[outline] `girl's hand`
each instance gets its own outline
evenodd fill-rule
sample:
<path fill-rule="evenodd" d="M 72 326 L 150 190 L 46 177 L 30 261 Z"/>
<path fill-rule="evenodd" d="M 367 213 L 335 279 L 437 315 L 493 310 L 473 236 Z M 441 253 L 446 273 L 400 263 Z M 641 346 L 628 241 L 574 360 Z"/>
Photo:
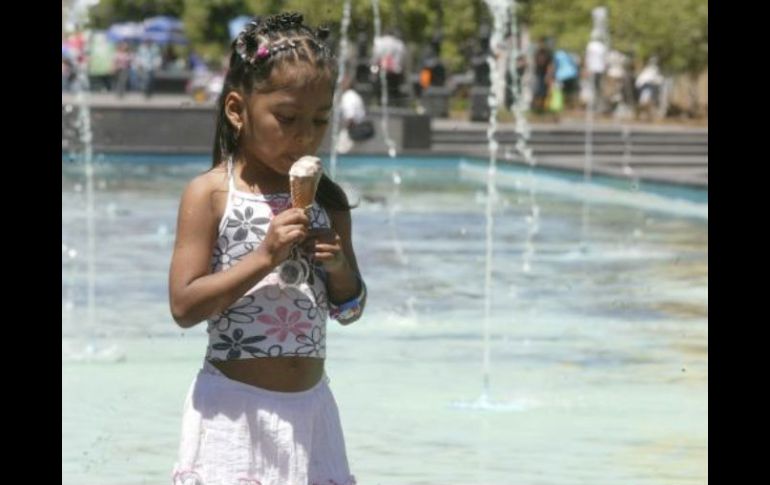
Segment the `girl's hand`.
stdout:
<path fill-rule="evenodd" d="M 321 232 L 317 232 L 311 235 L 304 245 L 305 251 L 313 256 L 314 259 L 321 262 L 328 273 L 332 274 L 340 272 L 349 268 L 348 262 L 342 249 L 342 245 L 340 236 L 332 230 L 326 230 Z"/>
<path fill-rule="evenodd" d="M 267 233 L 264 239 L 260 244 L 258 251 L 262 251 L 269 259 L 271 265 L 276 266 L 286 260 L 290 256 L 292 247 L 306 238 L 308 234 L 309 220 L 303 209 L 296 208 L 290 208 L 275 216 L 270 223 Z"/>

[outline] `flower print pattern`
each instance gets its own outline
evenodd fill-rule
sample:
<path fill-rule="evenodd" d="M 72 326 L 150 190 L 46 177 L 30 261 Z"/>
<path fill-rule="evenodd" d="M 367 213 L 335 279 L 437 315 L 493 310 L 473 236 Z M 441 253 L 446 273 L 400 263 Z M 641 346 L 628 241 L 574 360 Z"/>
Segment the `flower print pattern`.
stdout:
<path fill-rule="evenodd" d="M 280 288 L 276 270 L 265 276 L 226 310 L 208 319 L 209 345 L 206 355 L 207 360 L 215 362 L 256 357 L 303 356 L 324 358 L 325 354 L 325 331 L 328 308 L 324 271 L 322 265 L 314 263 L 309 255 L 302 255 L 303 260 L 308 260 L 312 270 L 309 279 L 297 287 Z M 242 258 L 254 251 L 266 234 L 273 216 L 292 206 L 289 193 L 252 195 L 236 191 L 230 193 L 230 199 L 211 258 L 211 272 L 223 271 L 236 265 Z M 315 203 L 309 214 L 312 228 L 329 228 L 329 218 L 323 208 Z"/>
<path fill-rule="evenodd" d="M 234 241 L 244 241 L 248 237 L 249 233 L 253 233 L 259 241 L 264 237 L 266 233 L 262 226 L 268 223 L 269 219 L 258 217 L 254 217 L 254 211 L 251 206 L 247 206 L 244 211 L 237 209 L 232 209 L 233 218 L 228 219 L 227 228 L 237 228 L 236 232 L 232 235 Z"/>
<path fill-rule="evenodd" d="M 316 202 L 312 207 L 309 215 L 310 221 L 310 228 L 313 229 L 326 228 L 330 227 L 329 221 L 325 211 L 324 212 Z"/>
<path fill-rule="evenodd" d="M 220 332 L 218 336 L 221 342 L 213 344 L 212 348 L 219 351 L 228 351 L 227 358 L 231 360 L 237 359 L 241 356 L 241 352 L 245 351 L 253 354 L 259 352 L 259 348 L 250 345 L 266 339 L 266 336 L 259 335 L 246 338 L 242 338 L 244 334 L 242 328 L 237 328 L 232 332 L 232 337 Z"/>
<path fill-rule="evenodd" d="M 256 318 L 261 322 L 271 327 L 264 333 L 267 335 L 272 335 L 276 334 L 279 341 L 284 342 L 290 332 L 296 336 L 301 335 L 307 330 L 311 328 L 312 324 L 305 322 L 300 322 L 302 314 L 299 310 L 289 313 L 288 309 L 283 306 L 276 307 L 276 316 L 265 314 L 260 315 Z"/>
<path fill-rule="evenodd" d="M 261 349 L 257 349 L 255 352 L 251 352 L 253 357 L 274 357 L 291 356 L 296 355 L 289 352 L 284 352 L 283 347 L 275 343 L 265 350 Z"/>
<path fill-rule="evenodd" d="M 328 304 L 326 296 L 326 292 L 320 289 L 316 292 L 314 287 L 310 285 L 309 290 L 313 298 L 311 298 L 303 294 L 298 298 L 294 299 L 294 305 L 301 310 L 305 311 L 308 319 L 313 320 L 327 312 L 328 312 Z"/>
<path fill-rule="evenodd" d="M 253 243 L 248 242 L 242 244 L 240 253 L 233 255 L 233 260 L 240 261 L 245 256 L 249 254 L 254 251 L 257 246 Z"/>
<path fill-rule="evenodd" d="M 297 336 L 295 340 L 298 343 L 302 345 L 296 349 L 296 355 L 319 357 L 323 356 L 322 352 L 325 350 L 325 334 L 323 328 L 320 326 L 314 326 L 310 334 L 305 334 Z"/>
<path fill-rule="evenodd" d="M 211 265 L 213 269 L 219 269 L 223 270 L 229 268 L 235 259 L 231 254 L 231 248 L 228 246 L 226 237 L 222 236 L 218 240 L 213 250 Z"/>
<path fill-rule="evenodd" d="M 209 322 L 209 329 L 215 329 L 222 332 L 227 331 L 230 327 L 232 323 L 241 324 L 247 324 L 252 323 L 256 320 L 256 315 L 263 311 L 263 307 L 255 304 L 256 297 L 253 295 L 248 295 L 241 298 L 224 312 L 220 314 L 214 319 Z"/>
<path fill-rule="evenodd" d="M 252 252 L 256 247 L 254 243 L 250 242 L 237 242 L 233 244 L 229 244 L 226 235 L 219 238 L 212 252 L 211 266 L 213 271 L 219 271 L 228 269 L 236 263 L 243 259 L 243 257 Z"/>

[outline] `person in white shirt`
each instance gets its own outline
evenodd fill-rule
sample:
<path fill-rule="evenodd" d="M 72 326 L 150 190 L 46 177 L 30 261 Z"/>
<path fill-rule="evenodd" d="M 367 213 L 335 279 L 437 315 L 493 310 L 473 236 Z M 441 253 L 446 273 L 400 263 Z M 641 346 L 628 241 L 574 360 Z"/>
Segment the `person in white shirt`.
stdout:
<path fill-rule="evenodd" d="M 403 41 L 391 32 L 374 39 L 373 54 L 373 62 L 388 73 L 402 74 L 406 49 Z"/>
<path fill-rule="evenodd" d="M 360 123 L 364 121 L 366 114 L 363 98 L 353 88 L 349 86 L 344 91 L 340 100 L 340 107 L 343 124 L 346 128 L 350 128 L 352 125 Z"/>
<path fill-rule="evenodd" d="M 663 77 L 658 66 L 658 58 L 654 56 L 649 59 L 647 64 L 637 77 L 635 82 L 635 86 L 639 95 L 637 107 L 637 118 L 641 112 L 646 112 L 648 118 L 652 119 L 653 115 L 653 108 L 660 106 L 660 91 L 664 81 Z"/>
<path fill-rule="evenodd" d="M 342 87 L 342 94 L 340 100 L 341 128 L 336 150 L 341 153 L 348 153 L 352 148 L 355 141 L 363 141 L 370 138 L 374 135 L 374 127 L 371 121 L 366 120 L 366 114 L 365 105 L 363 99 L 360 95 L 352 86 L 352 79 L 348 73 L 343 80 Z"/>
<path fill-rule="evenodd" d="M 608 51 L 606 45 L 602 42 L 601 37 L 596 31 L 591 34 L 591 39 L 586 48 L 585 64 L 585 68 L 593 90 L 592 100 L 595 107 L 599 105 L 601 101 L 603 78 L 607 65 L 606 59 Z"/>
<path fill-rule="evenodd" d="M 384 70 L 388 89 L 388 95 L 393 99 L 400 97 L 400 86 L 404 83 L 406 58 L 407 53 L 405 44 L 401 39 L 398 30 L 393 29 L 381 37 L 375 37 L 372 53 L 372 63 L 377 73 L 381 70 Z M 375 84 L 378 94 L 380 89 L 379 85 L 380 79 L 378 74 Z"/>
<path fill-rule="evenodd" d="M 623 82 L 626 76 L 625 69 L 626 59 L 624 54 L 617 50 L 611 50 L 607 56 L 607 79 L 610 84 L 609 88 L 610 98 L 613 104 L 621 103 L 622 99 L 622 88 Z"/>

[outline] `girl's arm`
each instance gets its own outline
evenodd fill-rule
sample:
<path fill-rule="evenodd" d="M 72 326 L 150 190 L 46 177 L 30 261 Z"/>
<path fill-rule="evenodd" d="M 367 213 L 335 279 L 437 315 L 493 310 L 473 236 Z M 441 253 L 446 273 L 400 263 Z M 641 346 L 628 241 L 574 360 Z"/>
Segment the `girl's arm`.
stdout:
<path fill-rule="evenodd" d="M 316 249 L 315 258 L 323 263 L 328 275 L 327 286 L 328 298 L 331 303 L 344 303 L 358 296 L 362 290 L 363 281 L 360 274 L 352 242 L 351 219 L 349 211 L 329 211 L 333 229 L 336 234 L 333 241 L 316 243 Z M 350 324 L 359 319 L 366 302 L 366 295 L 361 302 L 361 312 L 353 318 L 339 321 L 344 325 Z"/>
<path fill-rule="evenodd" d="M 218 234 L 219 217 L 212 202 L 212 197 L 216 189 L 212 175 L 206 174 L 193 180 L 186 189 L 181 200 L 178 218 L 176 238 L 169 276 L 169 295 L 171 314 L 179 326 L 188 328 L 209 317 L 225 310 L 272 271 L 275 267 L 287 257 L 292 245 L 306 236 L 308 220 L 301 210 L 288 209 L 274 218 L 263 241 L 256 250 L 244 257 L 229 269 L 212 274 L 210 267 L 213 248 Z"/>

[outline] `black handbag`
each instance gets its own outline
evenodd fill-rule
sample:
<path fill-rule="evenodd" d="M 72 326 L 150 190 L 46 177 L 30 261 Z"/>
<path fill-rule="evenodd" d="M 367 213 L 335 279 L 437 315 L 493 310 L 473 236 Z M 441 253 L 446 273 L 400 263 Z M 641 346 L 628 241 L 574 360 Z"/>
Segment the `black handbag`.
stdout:
<path fill-rule="evenodd" d="M 350 137 L 353 141 L 362 141 L 367 140 L 373 137 L 375 132 L 374 124 L 369 120 L 365 120 L 363 121 L 352 125 L 348 130 Z"/>

